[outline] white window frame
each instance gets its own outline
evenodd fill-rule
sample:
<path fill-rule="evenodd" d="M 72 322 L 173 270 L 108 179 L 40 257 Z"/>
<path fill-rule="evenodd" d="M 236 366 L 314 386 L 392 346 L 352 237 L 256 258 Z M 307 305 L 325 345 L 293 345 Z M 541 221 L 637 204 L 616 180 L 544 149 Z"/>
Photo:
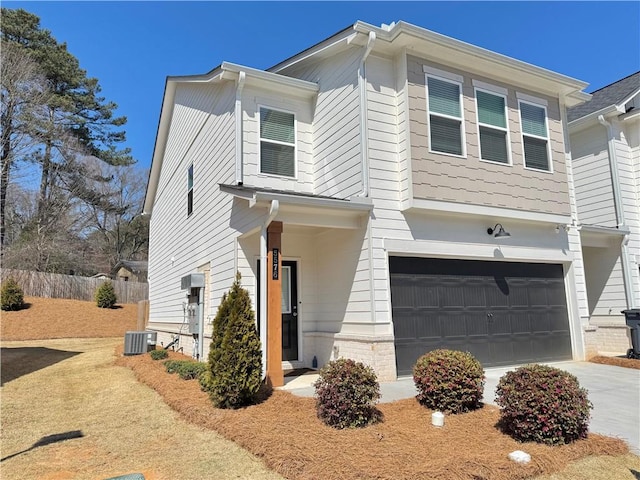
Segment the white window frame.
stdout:
<path fill-rule="evenodd" d="M 191 217 L 193 213 L 194 209 L 194 196 L 193 194 L 194 190 L 195 176 L 195 170 L 194 165 L 192 162 L 187 169 L 187 183 L 188 187 L 187 192 L 187 218 Z M 189 175 L 191 172 L 191 186 L 189 189 Z M 189 197 L 191 197 L 191 209 L 189 212 Z"/>
<path fill-rule="evenodd" d="M 523 166 L 525 170 L 551 174 L 554 172 L 551 145 L 551 140 L 549 132 L 549 118 L 547 108 L 547 102 L 544 100 L 535 98 L 525 94 L 517 93 L 518 103 L 518 107 L 522 145 L 522 150 Z M 536 135 L 525 133 L 523 130 L 523 126 L 522 115 L 520 105 L 522 104 L 526 104 L 543 109 L 545 117 L 545 122 L 546 138 Z M 546 141 L 547 157 L 548 159 L 549 169 L 545 170 L 531 167 L 528 167 L 526 162 L 524 136 L 532 138 Z"/>
<path fill-rule="evenodd" d="M 434 154 L 450 156 L 458 158 L 467 158 L 466 137 L 464 110 L 463 77 L 455 74 L 425 66 L 422 69 L 425 73 L 426 111 L 428 130 L 428 136 L 429 142 L 428 151 Z M 445 119 L 460 121 L 461 155 L 437 151 L 432 149 L 431 126 L 431 115 L 429 101 L 429 94 L 428 79 L 432 78 L 452 84 L 456 84 L 459 88 L 460 118 L 449 115 L 436 113 L 432 114 Z"/>
<path fill-rule="evenodd" d="M 297 180 L 298 176 L 298 153 L 297 142 L 298 138 L 297 117 L 296 113 L 297 112 L 264 104 L 258 104 L 258 122 L 257 126 L 258 144 L 258 174 L 261 176 L 285 179 Z M 294 176 L 288 176 L 262 172 L 261 145 L 263 141 L 273 144 L 291 146 L 294 148 Z M 270 110 L 293 115 L 294 140 L 293 144 L 274 140 L 262 138 L 261 131 L 262 109 Z"/>
<path fill-rule="evenodd" d="M 509 122 L 508 99 L 507 90 L 502 88 L 493 86 L 482 82 L 478 82 L 474 80 L 474 98 L 475 104 L 477 125 L 476 126 L 478 142 L 479 156 L 480 161 L 496 165 L 511 166 L 513 165 L 512 158 Z M 498 130 L 506 132 L 506 137 L 507 163 L 499 162 L 482 158 L 482 146 L 480 136 L 480 126 L 487 128 Z M 488 94 L 504 98 L 504 109 L 506 128 L 498 127 L 494 125 L 481 123 L 479 117 L 479 111 L 477 95 L 478 91 Z"/>

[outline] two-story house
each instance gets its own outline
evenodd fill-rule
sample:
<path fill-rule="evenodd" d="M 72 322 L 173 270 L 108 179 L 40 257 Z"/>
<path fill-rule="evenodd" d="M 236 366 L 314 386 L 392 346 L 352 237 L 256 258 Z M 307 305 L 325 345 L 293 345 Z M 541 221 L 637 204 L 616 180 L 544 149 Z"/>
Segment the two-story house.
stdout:
<path fill-rule="evenodd" d="M 573 161 L 573 171 L 584 264 L 591 329 L 588 337 L 593 337 L 593 349 L 605 353 L 624 353 L 630 346 L 624 317 L 621 310 L 640 306 L 640 71 L 594 92 L 590 101 L 568 110 L 568 123 Z"/>
<path fill-rule="evenodd" d="M 194 353 L 206 355 L 217 305 L 239 271 L 254 300 L 268 374 L 275 386 L 282 383 L 282 368 L 321 366 L 334 357 L 348 357 L 371 364 L 382 381 L 409 374 L 417 357 L 438 346 L 471 351 L 486 366 L 584 358 L 588 310 L 565 112 L 588 99 L 585 83 L 403 22 L 379 27 L 359 22 L 265 71 L 225 62 L 207 74 L 167 78 L 144 211 L 151 215 L 149 263 L 150 325 L 164 345 L 178 336 L 186 353 L 192 350 L 185 317 L 189 314 L 182 278 L 198 272 L 204 323 Z"/>

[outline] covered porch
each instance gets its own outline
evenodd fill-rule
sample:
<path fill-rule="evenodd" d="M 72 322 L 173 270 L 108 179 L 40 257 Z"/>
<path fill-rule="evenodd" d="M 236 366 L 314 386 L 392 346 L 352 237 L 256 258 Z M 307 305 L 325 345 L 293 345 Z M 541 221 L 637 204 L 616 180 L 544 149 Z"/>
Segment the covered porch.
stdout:
<path fill-rule="evenodd" d="M 237 218 L 252 212 L 260 212 L 236 239 L 236 259 L 243 286 L 249 290 L 254 303 L 263 350 L 263 361 L 268 379 L 273 386 L 281 386 L 285 383 L 284 372 L 304 368 L 320 367 L 331 359 L 342 355 L 337 337 L 359 332 L 368 335 L 372 333 L 370 293 L 369 256 L 367 229 L 372 205 L 364 200 L 340 199 L 250 187 L 222 185 L 221 190 L 235 196 Z"/>

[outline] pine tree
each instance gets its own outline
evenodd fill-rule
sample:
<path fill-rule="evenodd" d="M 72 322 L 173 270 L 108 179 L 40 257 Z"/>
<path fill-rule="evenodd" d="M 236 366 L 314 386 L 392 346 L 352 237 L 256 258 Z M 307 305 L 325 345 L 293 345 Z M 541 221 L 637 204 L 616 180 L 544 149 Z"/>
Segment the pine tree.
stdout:
<path fill-rule="evenodd" d="M 214 321 L 214 328 L 210 350 L 207 375 L 203 381 L 203 388 L 208 391 L 212 401 L 218 408 L 237 408 L 255 403 L 262 384 L 262 357 L 260 340 L 257 332 L 255 318 L 248 291 L 240 286 L 240 274 L 238 273 L 230 291 L 223 298 Z"/>

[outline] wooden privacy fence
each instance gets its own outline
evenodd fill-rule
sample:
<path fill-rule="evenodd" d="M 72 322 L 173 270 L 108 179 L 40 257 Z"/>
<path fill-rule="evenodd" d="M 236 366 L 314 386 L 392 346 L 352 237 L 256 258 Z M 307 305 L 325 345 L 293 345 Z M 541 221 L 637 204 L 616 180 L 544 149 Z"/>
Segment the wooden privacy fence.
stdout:
<path fill-rule="evenodd" d="M 106 280 L 94 278 L 39 272 L 8 269 L 0 269 L 2 281 L 10 277 L 14 278 L 23 290 L 25 296 L 29 296 L 49 298 L 60 298 L 93 301 L 96 289 Z M 119 280 L 111 280 L 117 297 L 117 303 L 135 303 L 148 299 L 148 284 L 140 282 L 127 282 Z"/>

